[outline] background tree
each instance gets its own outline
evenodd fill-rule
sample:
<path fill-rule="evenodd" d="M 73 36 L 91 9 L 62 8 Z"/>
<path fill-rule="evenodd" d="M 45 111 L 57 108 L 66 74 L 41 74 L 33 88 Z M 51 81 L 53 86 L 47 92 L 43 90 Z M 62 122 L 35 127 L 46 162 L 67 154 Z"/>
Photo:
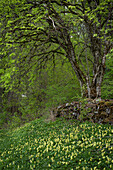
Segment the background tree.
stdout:
<path fill-rule="evenodd" d="M 7 26 L 8 32 L 5 38 L 5 43 L 9 43 L 14 45 L 14 43 L 19 44 L 22 49 L 22 53 L 27 47 L 27 52 L 24 52 L 23 56 L 21 52 L 22 59 L 21 63 L 26 60 L 30 62 L 36 57 L 37 67 L 41 67 L 45 64 L 47 60 L 51 60 L 59 56 L 64 56 L 68 59 L 72 66 L 80 83 L 82 89 L 86 88 L 87 90 L 85 95 L 90 98 L 96 98 L 101 97 L 101 86 L 103 78 L 105 71 L 105 67 L 106 55 L 112 47 L 112 11 L 112 1 L 66 1 L 62 0 L 58 1 L 44 1 L 26 0 L 24 1 L 11 1 L 8 5 L 9 15 L 5 15 L 9 18 Z M 78 47 L 80 45 L 81 51 L 77 52 Z M 90 53 L 90 56 L 87 54 Z"/>
<path fill-rule="evenodd" d="M 112 14 L 113 16 L 112 7 L 112 2 L 107 0 L 105 1 L 90 1 L 86 0 L 82 1 L 67 0 L 69 1 L 59 0 L 58 1 L 52 0 L 48 1 L 34 0 L 15 0 L 7 1 L 1 0 L 0 4 L 1 8 L 0 12 L 2 17 L 1 24 L 1 29 L 0 31 L 2 36 L 1 41 L 1 69 L 0 73 L 1 75 L 0 84 L 3 89 L 4 87 L 6 92 L 10 91 L 9 96 L 12 96 L 12 100 L 17 104 L 20 111 L 28 113 L 32 109 L 36 113 L 39 108 L 34 106 L 41 106 L 41 102 L 46 105 L 50 106 L 52 101 L 54 105 L 62 102 L 67 101 L 74 97 L 73 95 L 79 94 L 78 86 L 78 82 L 73 72 L 75 73 L 80 83 L 82 95 L 93 99 L 101 97 L 101 87 L 105 71 L 106 55 L 108 60 L 109 58 L 107 55 L 112 48 L 112 31 Z M 22 98 L 22 95 L 27 95 L 30 99 Z M 56 66 L 53 72 L 51 66 Z M 69 93 L 66 89 L 70 89 L 70 96 Z M 65 98 L 62 92 L 66 93 Z M 16 100 L 13 99 L 16 93 Z M 61 63 L 65 63 L 63 67 Z M 43 68 L 43 72 L 39 70 Z M 44 103 L 48 100 L 48 104 Z M 57 91 L 60 91 L 58 96 Z M 27 108 L 28 104 L 30 108 Z M 74 85 L 74 80 L 75 82 L 75 88 Z"/>
<path fill-rule="evenodd" d="M 113 99 L 113 87 L 112 89 L 113 85 L 113 78 L 112 80 L 113 74 L 113 48 L 111 51 L 107 56 L 106 64 L 106 68 L 104 78 L 102 85 L 102 98 L 107 99 Z"/>

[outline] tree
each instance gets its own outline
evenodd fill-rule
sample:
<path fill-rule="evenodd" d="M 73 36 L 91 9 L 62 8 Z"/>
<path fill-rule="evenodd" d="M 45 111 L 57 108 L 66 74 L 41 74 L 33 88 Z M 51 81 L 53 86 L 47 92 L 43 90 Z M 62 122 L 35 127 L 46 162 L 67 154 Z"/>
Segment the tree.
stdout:
<path fill-rule="evenodd" d="M 113 13 L 112 8 L 113 3 L 108 0 L 104 1 L 94 0 L 91 1 L 87 0 L 82 1 L 68 0 L 42 0 L 25 0 L 19 1 L 12 0 L 8 3 L 7 1 L 4 8 L 4 1 L 0 2 L 3 6 L 3 11 L 6 15 L 7 25 L 5 29 L 7 32 L 5 39 L 3 37 L 2 43 L 5 44 L 5 48 L 2 50 L 3 54 L 6 49 L 6 45 L 14 48 L 13 54 L 10 49 L 10 55 L 15 61 L 17 67 L 26 67 L 26 70 L 28 70 L 35 65 L 38 69 L 44 67 L 47 61 L 50 60 L 54 61 L 57 56 L 60 56 L 68 59 L 80 83 L 81 87 L 81 92 L 84 93 L 85 97 L 94 98 L 101 98 L 101 86 L 105 72 L 105 68 L 106 56 L 109 53 L 113 46 L 112 39 L 113 39 L 112 34 L 113 31 L 112 26 L 113 26 L 112 17 Z M 18 52 L 19 48 L 19 53 L 16 58 L 15 56 Z"/>
<path fill-rule="evenodd" d="M 110 53 L 107 55 L 106 64 L 106 68 L 104 78 L 102 85 L 102 98 L 107 99 L 113 99 L 113 87 L 112 89 L 113 85 L 113 78 L 112 80 L 113 74 L 113 48 Z"/>

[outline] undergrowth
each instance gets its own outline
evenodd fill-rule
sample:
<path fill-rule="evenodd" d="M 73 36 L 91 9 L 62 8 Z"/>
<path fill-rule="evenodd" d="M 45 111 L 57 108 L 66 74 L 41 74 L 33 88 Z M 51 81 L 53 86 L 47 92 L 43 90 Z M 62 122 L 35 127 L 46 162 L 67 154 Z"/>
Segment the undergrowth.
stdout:
<path fill-rule="evenodd" d="M 103 169 L 108 170 L 113 168 L 112 163 L 113 165 L 113 147 L 112 126 L 108 125 L 103 125 L 95 124 L 87 122 L 81 123 L 77 123 L 73 121 L 67 121 L 63 119 L 59 119 L 53 122 L 52 121 L 48 122 L 41 118 L 26 124 L 21 127 L 9 132 L 4 133 L 1 129 L 0 135 L 1 133 L 0 143 L 1 141 L 0 150 L 1 155 L 0 160 L 0 169 L 13 170 L 18 170 L 16 169 L 24 170 L 31 169 L 29 170 L 37 169 L 35 170 L 55 169 L 59 169 L 63 170 L 64 169 L 70 170 L 79 169 L 87 170 L 88 169 L 92 170 Z"/>

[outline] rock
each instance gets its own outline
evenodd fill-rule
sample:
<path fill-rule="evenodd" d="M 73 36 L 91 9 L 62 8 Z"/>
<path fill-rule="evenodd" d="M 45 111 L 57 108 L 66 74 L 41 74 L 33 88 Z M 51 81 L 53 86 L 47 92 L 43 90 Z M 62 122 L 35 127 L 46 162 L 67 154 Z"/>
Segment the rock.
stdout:
<path fill-rule="evenodd" d="M 102 122 L 103 123 L 109 123 L 109 118 L 105 118 Z"/>
<path fill-rule="evenodd" d="M 52 109 L 54 110 L 52 111 L 55 117 L 63 117 L 67 119 L 75 119 L 79 120 L 79 119 L 83 118 L 84 122 L 86 120 L 93 122 L 100 123 L 106 123 L 113 124 L 113 100 L 98 100 L 86 99 L 85 105 L 84 103 L 82 106 L 82 102 L 74 101 L 70 103 L 68 103 L 61 105 L 56 108 Z M 84 113 L 86 113 L 86 115 L 80 115 Z"/>
<path fill-rule="evenodd" d="M 109 114 L 111 113 L 111 108 L 106 108 L 106 113 Z"/>
<path fill-rule="evenodd" d="M 113 101 L 108 101 L 103 104 L 106 106 L 113 106 Z"/>
<path fill-rule="evenodd" d="M 106 112 L 102 111 L 100 115 L 102 117 L 107 117 L 108 115 Z"/>

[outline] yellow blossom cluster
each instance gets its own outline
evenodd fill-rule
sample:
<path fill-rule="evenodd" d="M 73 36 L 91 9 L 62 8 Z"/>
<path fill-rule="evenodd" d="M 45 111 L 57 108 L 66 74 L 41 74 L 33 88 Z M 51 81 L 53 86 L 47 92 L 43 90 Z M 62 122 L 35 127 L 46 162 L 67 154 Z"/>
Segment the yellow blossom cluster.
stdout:
<path fill-rule="evenodd" d="M 35 122 L 34 124 L 30 123 L 21 128 L 14 131 L 10 136 L 10 140 L 11 144 L 1 152 L 0 163 L 0 168 L 5 169 L 18 169 L 22 170 L 29 169 L 81 169 L 85 170 L 89 169 L 96 170 L 101 168 L 106 170 L 109 169 L 113 169 L 112 165 L 113 163 L 112 159 L 113 155 L 113 145 L 112 147 L 113 140 L 112 135 L 112 130 L 111 126 L 96 125 L 92 124 L 82 123 L 76 126 L 75 124 L 69 125 L 62 122 L 62 127 L 60 123 L 56 122 L 49 124 L 45 123 L 42 121 L 38 122 L 37 120 L 38 126 Z"/>

